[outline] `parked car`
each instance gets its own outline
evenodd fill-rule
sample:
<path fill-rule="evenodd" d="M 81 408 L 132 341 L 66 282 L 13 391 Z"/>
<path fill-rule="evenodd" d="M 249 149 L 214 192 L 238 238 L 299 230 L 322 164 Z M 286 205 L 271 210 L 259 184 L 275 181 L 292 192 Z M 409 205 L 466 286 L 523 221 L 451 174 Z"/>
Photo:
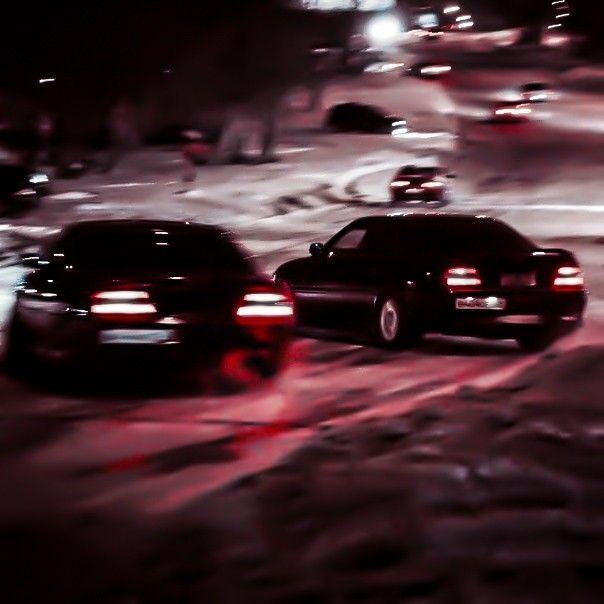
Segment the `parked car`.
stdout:
<path fill-rule="evenodd" d="M 586 294 L 583 273 L 574 255 L 564 249 L 543 249 L 501 221 L 485 217 L 435 213 L 361 218 L 348 225 L 324 244 L 312 243 L 309 257 L 293 260 L 279 267 L 274 276 L 276 282 L 286 284 L 294 293 L 299 328 L 319 327 L 338 333 L 343 330 L 387 347 L 413 344 L 424 333 L 435 333 L 502 339 L 516 339 L 520 346 L 531 350 L 544 348 L 556 339 L 582 325 Z"/>
<path fill-rule="evenodd" d="M 32 368 L 36 363 L 94 367 L 99 360 L 126 357 L 130 363 L 142 351 L 163 350 L 186 363 L 189 358 L 213 363 L 232 349 L 247 351 L 268 374 L 276 372 L 288 341 L 294 313 L 290 292 L 259 273 L 227 234 L 215 227 L 185 223 L 146 220 L 115 220 L 77 223 L 66 228 L 59 237 L 38 254 L 25 255 L 24 262 L 32 270 L 17 289 L 17 297 L 9 331 L 8 356 L 14 366 Z"/>
<path fill-rule="evenodd" d="M 420 167 L 408 164 L 397 171 L 390 184 L 391 202 L 422 202 L 429 205 L 438 206 L 446 205 L 450 200 L 450 194 L 447 179 L 455 176 L 440 167 Z"/>
<path fill-rule="evenodd" d="M 42 172 L 31 172 L 24 167 L 19 165 L 5 164 L 0 164 L 0 204 L 4 210 L 12 211 L 30 208 L 38 204 L 40 198 L 48 192 L 49 179 L 48 175 Z"/>
<path fill-rule="evenodd" d="M 408 132 L 407 123 L 403 118 L 388 115 L 378 107 L 351 102 L 337 105 L 329 110 L 325 124 L 327 129 L 334 132 L 342 132 L 377 134 L 389 134 L 395 136 Z"/>

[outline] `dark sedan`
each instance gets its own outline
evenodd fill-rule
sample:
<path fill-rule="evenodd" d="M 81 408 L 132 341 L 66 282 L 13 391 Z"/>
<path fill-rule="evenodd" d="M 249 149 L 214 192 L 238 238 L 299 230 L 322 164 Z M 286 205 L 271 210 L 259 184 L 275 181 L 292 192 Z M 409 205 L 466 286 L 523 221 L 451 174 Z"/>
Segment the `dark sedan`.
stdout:
<path fill-rule="evenodd" d="M 41 196 L 46 193 L 49 178 L 45 173 L 36 172 L 32 173 L 20 165 L 5 164 L 0 166 L 0 204 L 4 210 L 18 210 L 27 208 L 36 205 L 39 201 Z"/>
<path fill-rule="evenodd" d="M 138 352 L 160 349 L 179 359 L 221 360 L 227 351 L 246 351 L 269 373 L 278 368 L 294 317 L 290 292 L 258 273 L 229 237 L 215 227 L 177 222 L 126 220 L 81 222 L 68 227 L 42 254 L 24 257 L 25 264 L 33 269 L 17 289 L 17 298 L 9 333 L 9 361 L 26 364 L 31 360 L 69 365 L 105 358 L 109 359 Z"/>
<path fill-rule="evenodd" d="M 326 126 L 328 130 L 342 133 L 387 134 L 398 136 L 408 132 L 407 123 L 403 118 L 389 115 L 377 107 L 351 102 L 334 106 L 328 113 L 326 120 Z"/>
<path fill-rule="evenodd" d="M 450 193 L 446 178 L 453 178 L 453 174 L 447 172 L 439 167 L 422 167 L 407 165 L 397 171 L 390 184 L 391 202 L 422 202 L 434 206 L 446 205 L 449 201 Z"/>
<path fill-rule="evenodd" d="M 572 253 L 561 249 L 542 249 L 507 225 L 492 218 L 433 213 L 357 219 L 324 244 L 311 244 L 311 256 L 285 263 L 275 272 L 275 281 L 286 283 L 294 293 L 299 326 L 353 331 L 386 346 L 410 344 L 427 332 L 499 339 L 515 339 L 525 349 L 540 349 L 581 325 L 586 299 L 583 273 Z"/>

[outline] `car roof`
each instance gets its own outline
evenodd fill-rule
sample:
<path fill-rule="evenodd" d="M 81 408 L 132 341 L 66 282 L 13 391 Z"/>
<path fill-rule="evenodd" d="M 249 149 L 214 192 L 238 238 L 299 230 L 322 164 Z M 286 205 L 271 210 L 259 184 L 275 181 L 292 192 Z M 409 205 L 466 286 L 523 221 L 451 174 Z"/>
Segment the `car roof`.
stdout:
<path fill-rule="evenodd" d="M 216 226 L 185 221 L 157 220 L 148 219 L 107 219 L 103 220 L 87 220 L 73 223 L 65 228 L 63 232 L 76 233 L 91 231 L 124 230 L 141 231 L 161 229 L 183 234 L 187 232 L 197 233 L 218 234 L 228 235 L 227 231 Z"/>
<path fill-rule="evenodd" d="M 350 224 L 356 226 L 367 227 L 375 225 L 394 224 L 439 224 L 448 223 L 461 225 L 464 224 L 487 222 L 501 224 L 499 220 L 491 217 L 439 212 L 432 213 L 415 213 L 395 214 L 384 216 L 377 216 L 363 217 L 356 220 Z"/>

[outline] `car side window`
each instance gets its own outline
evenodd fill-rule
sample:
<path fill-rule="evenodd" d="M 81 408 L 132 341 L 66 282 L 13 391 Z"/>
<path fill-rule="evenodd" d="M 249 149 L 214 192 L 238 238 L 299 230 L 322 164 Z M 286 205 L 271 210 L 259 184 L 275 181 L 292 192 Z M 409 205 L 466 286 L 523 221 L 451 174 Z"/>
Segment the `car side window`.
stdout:
<path fill-rule="evenodd" d="M 346 232 L 331 243 L 329 252 L 338 251 L 355 251 L 360 249 L 363 240 L 367 232 L 367 228 L 357 228 Z"/>
<path fill-rule="evenodd" d="M 402 241 L 399 235 L 392 229 L 385 225 L 379 225 L 369 229 L 366 236 L 362 241 L 361 251 L 370 255 L 387 255 L 396 254 L 401 251 Z"/>

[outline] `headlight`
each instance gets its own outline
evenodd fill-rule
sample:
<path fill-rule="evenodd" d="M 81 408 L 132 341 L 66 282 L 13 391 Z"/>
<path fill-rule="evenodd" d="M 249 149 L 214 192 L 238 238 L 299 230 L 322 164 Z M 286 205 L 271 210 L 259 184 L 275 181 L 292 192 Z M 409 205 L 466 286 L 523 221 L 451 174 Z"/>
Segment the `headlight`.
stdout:
<path fill-rule="evenodd" d="M 34 185 L 39 184 L 44 184 L 49 182 L 49 178 L 46 174 L 42 173 L 33 173 L 29 178 L 29 183 Z"/>
<path fill-rule="evenodd" d="M 36 191 L 32 189 L 26 188 L 18 191 L 13 194 L 13 196 L 20 197 L 29 197 L 34 196 L 36 195 Z"/>
<path fill-rule="evenodd" d="M 410 185 L 410 181 L 393 181 L 391 184 L 392 187 L 406 187 Z"/>

